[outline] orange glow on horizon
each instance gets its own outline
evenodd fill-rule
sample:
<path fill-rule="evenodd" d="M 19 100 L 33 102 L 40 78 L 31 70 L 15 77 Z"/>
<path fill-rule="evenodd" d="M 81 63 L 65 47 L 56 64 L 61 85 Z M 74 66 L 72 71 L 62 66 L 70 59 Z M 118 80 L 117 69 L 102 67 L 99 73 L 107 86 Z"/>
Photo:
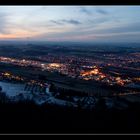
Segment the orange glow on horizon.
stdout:
<path fill-rule="evenodd" d="M 3 35 L 5 34 L 0 34 L 0 39 L 13 39 L 20 38 L 15 35 L 11 34 L 7 34 Z"/>
<path fill-rule="evenodd" d="M 30 32 L 22 30 L 18 30 L 14 33 L 13 31 L 13 33 L 5 34 L 0 34 L 0 39 L 24 39 L 30 37 L 36 36 L 38 34 L 35 32 Z"/>

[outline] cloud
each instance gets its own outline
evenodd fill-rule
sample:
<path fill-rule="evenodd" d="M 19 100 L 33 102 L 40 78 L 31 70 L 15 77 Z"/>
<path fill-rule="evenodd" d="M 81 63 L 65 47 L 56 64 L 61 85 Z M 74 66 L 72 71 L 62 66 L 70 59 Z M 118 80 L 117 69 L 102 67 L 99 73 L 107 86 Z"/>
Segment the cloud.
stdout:
<path fill-rule="evenodd" d="M 116 26 L 112 27 L 114 26 L 112 26 L 108 28 L 100 30 L 97 32 L 104 33 L 120 33 L 135 32 L 140 32 L 140 23 L 138 22 L 136 23 L 131 23 L 127 24 L 129 23 L 120 25 Z"/>
<path fill-rule="evenodd" d="M 82 23 L 77 20 L 70 19 L 70 20 L 63 19 L 61 20 L 56 20 L 58 21 L 54 20 L 50 20 L 50 22 L 55 24 L 58 25 L 63 25 L 67 23 L 68 24 L 78 25 Z"/>
<path fill-rule="evenodd" d="M 84 7 L 81 7 L 80 10 L 80 12 L 87 14 L 87 15 L 91 15 L 92 13 L 90 10 Z"/>
<path fill-rule="evenodd" d="M 3 34 L 7 34 L 8 33 L 7 26 L 8 25 L 7 16 L 5 13 L 0 13 L 0 33 Z"/>
<path fill-rule="evenodd" d="M 75 25 L 78 25 L 82 23 L 77 20 L 72 20 L 74 19 L 68 20 L 64 20 L 66 19 L 60 21 L 62 21 L 63 22 Z"/>
<path fill-rule="evenodd" d="M 116 33 L 102 34 L 98 34 L 100 35 L 96 34 L 96 37 L 97 41 L 104 42 L 139 42 L 139 38 L 140 34 L 139 32 L 129 32 L 125 33 L 121 32 L 123 33 Z"/>
<path fill-rule="evenodd" d="M 108 12 L 102 9 L 97 9 L 96 12 L 100 14 L 105 15 L 110 14 Z"/>
<path fill-rule="evenodd" d="M 64 24 L 60 21 L 52 20 L 50 20 L 50 22 L 58 25 L 62 25 Z"/>
<path fill-rule="evenodd" d="M 87 30 L 87 31 L 82 29 L 84 28 L 78 26 L 77 30 L 74 29 L 76 28 L 71 28 L 67 30 L 60 29 L 57 33 L 56 30 L 55 30 L 51 32 L 46 31 L 46 34 L 45 32 L 42 34 L 35 36 L 35 39 L 33 36 L 33 39 L 45 40 L 49 40 L 56 41 L 54 40 L 63 41 L 69 41 L 73 40 L 78 41 L 99 41 L 104 42 L 109 41 L 107 42 L 126 41 L 139 41 L 140 31 L 140 24 L 138 23 L 134 23 L 132 24 L 127 24 L 129 25 L 124 24 L 119 26 L 108 26 L 108 28 L 104 29 L 105 28 L 98 29 L 96 28 Z"/>
<path fill-rule="evenodd" d="M 99 25 L 106 22 L 110 21 L 110 19 L 106 18 L 100 18 L 96 19 L 92 20 L 93 19 L 88 20 L 91 24 L 95 26 L 95 25 Z"/>

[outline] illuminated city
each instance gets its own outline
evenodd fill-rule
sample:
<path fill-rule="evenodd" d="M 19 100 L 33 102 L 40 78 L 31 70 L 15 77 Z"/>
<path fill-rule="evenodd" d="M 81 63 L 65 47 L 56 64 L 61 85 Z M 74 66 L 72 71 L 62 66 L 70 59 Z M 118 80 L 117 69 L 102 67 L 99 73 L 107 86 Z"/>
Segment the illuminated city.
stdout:
<path fill-rule="evenodd" d="M 119 63 L 122 66 L 119 67 L 137 70 L 139 70 L 140 69 L 136 67 L 135 69 L 130 67 L 127 67 L 125 66 L 130 64 L 128 63 L 134 63 L 132 62 L 139 63 L 140 63 L 140 54 L 138 55 L 137 53 L 136 58 L 131 59 L 131 58 L 125 60 L 126 59 L 121 58 L 119 58 L 124 60 L 121 63 L 116 62 L 116 60 L 114 63 L 110 64 L 112 62 L 105 64 L 104 61 L 102 65 L 102 60 L 101 62 L 97 62 L 101 60 L 96 61 L 95 63 L 93 59 L 86 59 L 86 61 L 82 59 L 84 58 L 70 57 L 72 56 L 67 57 L 63 57 L 63 60 L 60 59 L 62 58 L 58 58 L 56 61 L 60 63 L 56 63 L 55 59 L 55 55 L 54 57 L 52 56 L 51 57 L 47 56 L 45 59 L 48 61 L 46 62 L 35 61 L 33 60 L 17 59 L 5 57 L 0 57 L 0 62 L 2 63 L 15 65 L 23 67 L 29 67 L 31 66 L 35 68 L 40 68 L 40 70 L 45 71 L 54 72 L 58 72 L 69 77 L 73 78 L 77 78 L 85 80 L 93 80 L 98 81 L 109 84 L 111 85 L 116 84 L 123 86 L 129 84 L 127 83 L 138 82 L 140 78 L 140 77 L 136 77 L 132 78 L 128 76 L 125 78 L 121 78 L 124 76 L 120 77 L 121 73 L 117 72 L 115 72 L 113 73 L 117 75 L 115 76 L 110 75 L 112 74 L 102 72 L 104 69 L 104 67 L 111 66 L 117 67 Z M 112 57 L 108 58 L 112 60 Z M 75 62 L 77 63 L 75 68 Z M 125 65 L 123 66 L 122 64 L 124 63 Z M 9 76 L 8 74 L 4 76 Z M 116 59 L 117 61 L 117 58 L 113 58 Z M 52 59 L 51 59 L 52 57 L 54 58 Z"/>
<path fill-rule="evenodd" d="M 36 134 L 51 133 L 57 134 L 62 133 L 78 133 L 82 134 L 99 133 L 140 133 L 140 17 L 140 6 L 129 6 L 125 5 L 121 6 L 92 6 L 86 5 L 76 6 L 68 6 L 64 5 L 60 6 L 43 6 L 0 6 L 0 121 L 0 134 L 5 133 L 32 133 Z"/>

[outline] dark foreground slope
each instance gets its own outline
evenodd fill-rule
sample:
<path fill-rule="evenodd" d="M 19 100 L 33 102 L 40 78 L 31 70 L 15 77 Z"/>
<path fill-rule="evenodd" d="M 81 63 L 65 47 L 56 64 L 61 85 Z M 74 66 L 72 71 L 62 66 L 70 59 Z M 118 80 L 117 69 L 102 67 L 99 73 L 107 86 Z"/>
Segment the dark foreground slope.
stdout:
<path fill-rule="evenodd" d="M 94 111 L 85 111 L 78 109 L 65 108 L 53 106 L 46 105 L 40 106 L 38 106 L 31 102 L 24 102 L 20 103 L 12 104 L 13 103 L 0 104 L 0 133 L 140 133 L 140 105 L 138 104 L 134 104 L 130 106 L 127 110 L 118 110 L 114 109 L 110 110 L 107 110 L 104 105 L 100 102 Z"/>

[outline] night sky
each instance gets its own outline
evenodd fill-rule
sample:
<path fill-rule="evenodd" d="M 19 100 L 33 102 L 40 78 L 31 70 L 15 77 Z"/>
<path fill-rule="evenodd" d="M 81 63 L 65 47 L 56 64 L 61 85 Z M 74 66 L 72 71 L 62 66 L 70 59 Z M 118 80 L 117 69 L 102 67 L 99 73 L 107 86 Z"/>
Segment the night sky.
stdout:
<path fill-rule="evenodd" d="M 136 42 L 140 43 L 140 6 L 0 6 L 0 40 L 27 40 L 27 39 L 32 41 L 36 40 L 41 41 L 67 41 L 90 42 Z"/>

